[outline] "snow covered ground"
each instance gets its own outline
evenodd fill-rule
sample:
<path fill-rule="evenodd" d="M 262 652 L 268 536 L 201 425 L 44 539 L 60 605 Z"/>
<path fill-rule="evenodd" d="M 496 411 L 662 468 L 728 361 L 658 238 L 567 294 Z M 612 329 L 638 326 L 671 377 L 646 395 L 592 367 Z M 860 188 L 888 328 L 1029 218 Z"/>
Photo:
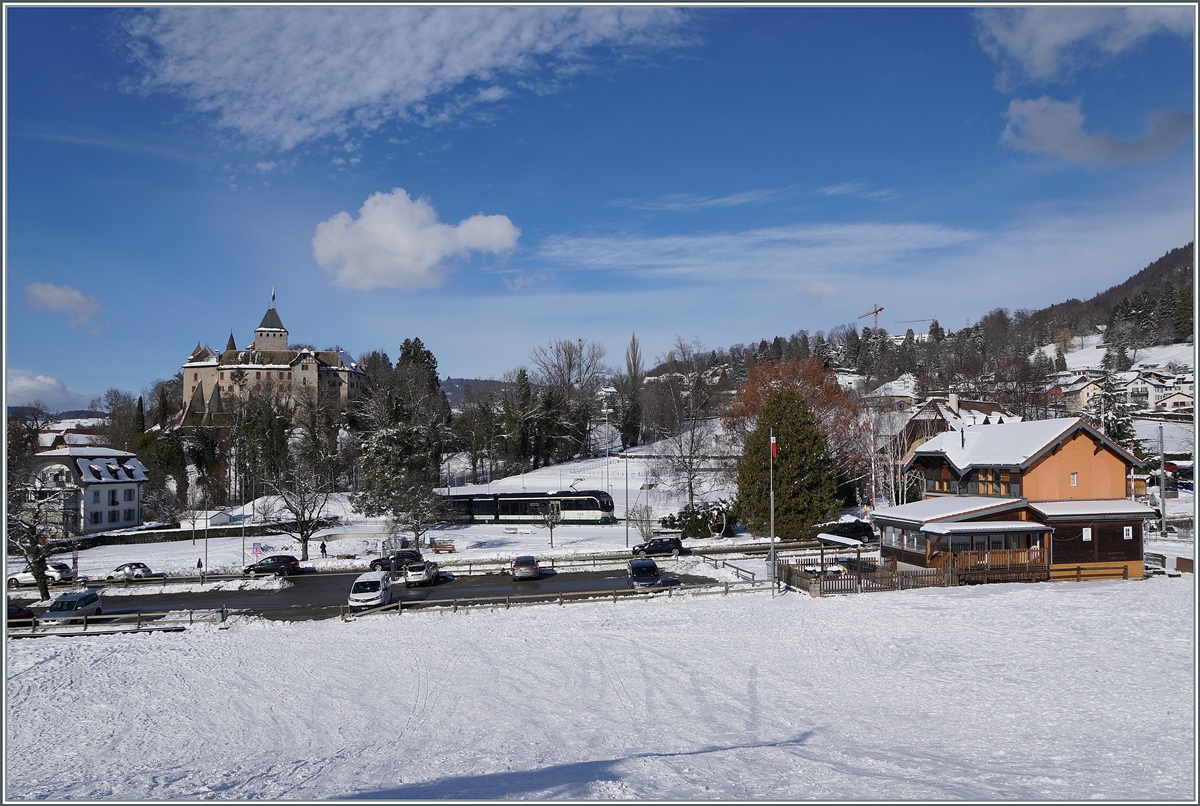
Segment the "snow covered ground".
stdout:
<path fill-rule="evenodd" d="M 224 630 L 204 625 L 179 633 L 7 641 L 6 655 L 6 800 L 494 799 L 498 798 L 928 800 L 936 799 L 1195 800 L 1194 576 L 1142 581 L 979 586 L 813 599 L 793 592 L 772 598 L 768 592 L 490 611 L 422 613 L 291 624 L 240 617 Z"/>
<path fill-rule="evenodd" d="M 451 613 L 426 611 L 342 621 L 278 622 L 238 615 L 224 629 L 202 624 L 181 633 L 6 640 L 5 800 L 509 799 L 1074 800 L 1195 800 L 1195 588 L 1192 574 L 1121 582 L 992 585 L 811 599 L 806 594 L 761 592 Z M 544 528 L 472 526 L 437 531 L 459 548 L 443 562 L 532 554 L 547 557 L 625 548 L 625 526 L 556 527 L 553 552 Z M 79 552 L 80 572 L 100 578 L 123 561 L 142 560 L 158 571 L 191 574 L 205 549 L 201 530 L 196 541 L 104 547 Z M 319 569 L 362 567 L 384 525 L 350 515 L 352 523 L 326 534 L 330 558 L 309 561 Z M 552 489 L 583 476 L 579 489 L 603 486 L 604 459 L 494 483 L 492 489 Z M 213 572 L 239 569 L 256 539 L 269 552 L 300 553 L 287 537 L 246 538 L 209 539 L 207 567 Z M 1147 551 L 1191 557 L 1192 541 L 1147 543 Z M 623 468 L 609 467 L 609 484 L 623 513 Z M 276 585 L 288 582 L 258 579 L 205 585 Z M 648 500 L 631 468 L 631 499 Z M 699 559 L 683 559 L 678 570 L 700 572 Z M 732 578 L 732 570 L 703 567 L 705 575 Z M 651 501 L 663 515 L 674 503 L 663 497 Z M 764 575 L 763 560 L 736 563 Z"/>
<path fill-rule="evenodd" d="M 1156 364 L 1159 370 L 1164 370 L 1169 363 L 1174 363 L 1194 370 L 1194 345 L 1185 343 L 1153 346 L 1138 350 L 1130 355 L 1134 363 L 1132 368 L 1136 370 Z M 1075 370 L 1090 368 L 1099 368 L 1106 350 L 1102 343 L 1102 337 L 1098 334 L 1075 338 L 1072 342 L 1073 348 L 1065 354 L 1068 369 Z M 1038 348 L 1051 359 L 1055 358 L 1056 345 L 1051 344 Z"/>

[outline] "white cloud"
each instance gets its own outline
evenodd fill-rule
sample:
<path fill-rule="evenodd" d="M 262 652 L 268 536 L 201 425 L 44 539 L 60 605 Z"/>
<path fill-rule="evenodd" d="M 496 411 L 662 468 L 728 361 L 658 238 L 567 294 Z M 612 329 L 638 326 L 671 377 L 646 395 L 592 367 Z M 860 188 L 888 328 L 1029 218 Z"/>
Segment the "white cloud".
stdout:
<path fill-rule="evenodd" d="M 255 169 L 263 173 L 265 173 L 273 170 L 277 167 L 277 163 L 272 161 L 268 161 L 264 162 L 257 162 L 255 165 Z"/>
<path fill-rule="evenodd" d="M 662 277 L 693 282 L 764 281 L 810 282 L 813 276 L 850 269 L 861 270 L 949 247 L 956 247 L 977 240 L 979 233 L 955 227 L 917 223 L 910 224 L 869 223 L 800 225 L 731 232 L 668 236 L 606 236 L 594 237 L 556 236 L 546 239 L 539 250 L 539 258 L 563 268 Z"/>
<path fill-rule="evenodd" d="M 436 122 L 469 106 L 500 100 L 524 77 L 547 71 L 561 73 L 579 69 L 598 45 L 622 49 L 678 45 L 685 12 L 658 7 L 459 7 L 165 7 L 136 15 L 127 25 L 131 57 L 143 68 L 139 89 L 170 92 L 184 97 L 196 111 L 214 114 L 220 125 L 285 149 L 319 137 L 373 129 L 389 118 L 410 118 Z"/>
<path fill-rule="evenodd" d="M 764 189 L 748 191 L 719 197 L 707 197 L 690 194 L 670 194 L 659 199 L 642 202 L 625 200 L 614 204 L 627 204 L 635 209 L 656 210 L 676 212 L 686 212 L 706 209 L 731 207 L 749 204 L 761 204 L 780 200 L 796 195 L 794 190 L 773 190 Z"/>
<path fill-rule="evenodd" d="M 376 288 L 431 288 L 440 285 L 448 269 L 447 261 L 452 258 L 465 258 L 472 251 L 498 253 L 514 248 L 521 233 L 506 216 L 477 214 L 453 226 L 440 222 L 431 202 L 424 197 L 414 200 L 401 188 L 394 188 L 392 193 L 373 193 L 360 208 L 357 221 L 344 211 L 319 224 L 312 242 L 315 260 L 326 270 L 337 271 L 336 284 L 367 291 Z"/>
<path fill-rule="evenodd" d="M 92 334 L 99 335 L 108 323 L 96 321 L 95 317 L 103 311 L 99 301 L 70 286 L 59 286 L 48 283 L 32 283 L 25 286 L 26 303 L 28 308 L 67 314 L 70 327 L 82 323 Z"/>
<path fill-rule="evenodd" d="M 21 370 L 10 369 L 6 372 L 5 401 L 7 406 L 27 405 L 37 402 L 44 404 L 51 412 L 63 411 L 86 408 L 92 398 L 70 390 L 63 381 L 46 375 L 33 373 Z"/>
<path fill-rule="evenodd" d="M 899 195 L 893 190 L 872 190 L 863 182 L 851 182 L 817 189 L 817 194 L 828 196 L 850 196 L 863 199 L 885 201 L 894 199 Z"/>
<path fill-rule="evenodd" d="M 997 84 L 1002 88 L 1009 88 L 1028 80 L 1059 80 L 1097 57 L 1116 54 L 1133 47 L 1154 34 L 1165 33 L 1188 37 L 1193 35 L 1193 8 L 1189 6 L 1088 7 L 1087 6 L 1037 6 L 1017 9 L 989 8 L 976 11 L 977 31 L 981 45 L 998 65 Z"/>
<path fill-rule="evenodd" d="M 1151 113 L 1147 119 L 1147 132 L 1143 137 L 1132 140 L 1123 140 L 1105 133 L 1088 133 L 1084 131 L 1084 118 L 1078 102 L 1066 103 L 1044 96 L 1037 100 L 1012 100 L 1006 113 L 1008 123 L 1002 137 L 1003 141 L 1015 148 L 1031 152 L 1048 154 L 1075 162 L 1109 165 L 1163 160 L 1191 139 L 1193 128 L 1192 115 L 1172 110 Z"/>

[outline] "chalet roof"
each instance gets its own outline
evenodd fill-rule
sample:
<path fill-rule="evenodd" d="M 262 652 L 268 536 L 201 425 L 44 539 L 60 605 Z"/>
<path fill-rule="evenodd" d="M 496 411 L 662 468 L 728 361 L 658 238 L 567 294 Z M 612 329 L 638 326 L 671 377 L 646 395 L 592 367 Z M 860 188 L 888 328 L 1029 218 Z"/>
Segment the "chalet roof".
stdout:
<path fill-rule="evenodd" d="M 872 520 L 880 519 L 920 525 L 930 521 L 954 521 L 1012 510 L 1019 509 L 1025 504 L 1024 499 L 1002 498 L 978 496 L 939 496 L 907 504 L 880 509 L 873 513 Z"/>
<path fill-rule="evenodd" d="M 34 458 L 49 458 L 60 457 L 79 458 L 136 457 L 134 453 L 103 447 L 70 446 L 38 453 Z"/>
<path fill-rule="evenodd" d="M 935 455 L 942 456 L 959 472 L 975 467 L 1015 467 L 1026 468 L 1046 452 L 1081 430 L 1104 444 L 1128 464 L 1141 467 L 1141 462 L 1081 418 L 1057 418 L 1048 420 L 1028 421 L 971 427 L 935 436 L 915 449 L 913 458 Z"/>
<path fill-rule="evenodd" d="M 266 329 L 275 330 L 286 330 L 275 308 L 270 306 L 267 310 L 260 324 L 256 330 L 262 330 Z"/>
<path fill-rule="evenodd" d="M 1049 519 L 1086 518 L 1090 519 L 1115 518 L 1150 518 L 1158 516 L 1156 510 L 1144 504 L 1127 499 L 1080 499 L 1076 500 L 1030 502 L 1030 508 Z"/>
<path fill-rule="evenodd" d="M 1051 527 L 1034 521 L 1008 520 L 987 520 L 983 521 L 959 522 L 954 523 L 940 522 L 929 524 L 921 530 L 925 532 L 940 535 L 987 532 L 991 533 L 1010 532 L 1039 532 L 1050 531 Z"/>

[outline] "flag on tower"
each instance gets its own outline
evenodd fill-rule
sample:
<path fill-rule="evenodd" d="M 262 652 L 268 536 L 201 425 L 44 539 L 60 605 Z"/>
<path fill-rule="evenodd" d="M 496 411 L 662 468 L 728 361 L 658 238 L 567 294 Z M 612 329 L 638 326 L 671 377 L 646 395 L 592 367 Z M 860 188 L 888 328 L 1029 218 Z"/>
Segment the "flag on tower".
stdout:
<path fill-rule="evenodd" d="M 770 436 L 771 459 L 777 458 L 777 452 L 776 439 L 774 436 Z"/>
<path fill-rule="evenodd" d="M 272 294 L 271 298 L 272 306 L 274 306 L 275 300 L 275 290 L 273 285 L 272 290 Z"/>

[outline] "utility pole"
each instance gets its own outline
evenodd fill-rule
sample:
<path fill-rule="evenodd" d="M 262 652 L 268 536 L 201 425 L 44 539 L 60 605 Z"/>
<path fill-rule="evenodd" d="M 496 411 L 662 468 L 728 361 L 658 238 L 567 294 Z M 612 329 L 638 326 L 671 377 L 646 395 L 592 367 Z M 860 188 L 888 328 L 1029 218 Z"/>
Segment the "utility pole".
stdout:
<path fill-rule="evenodd" d="M 771 567 L 772 592 L 773 599 L 777 585 L 777 577 L 775 551 L 774 494 L 773 483 L 773 464 L 776 453 L 776 440 L 773 434 L 773 428 L 770 428 L 770 451 L 769 474 L 770 500 L 770 550 L 769 555 Z"/>
<path fill-rule="evenodd" d="M 1163 432 L 1163 425 L 1160 423 L 1158 427 L 1160 468 L 1159 473 L 1160 524 L 1159 531 L 1159 539 L 1166 539 L 1166 483 L 1165 454 Z"/>
<path fill-rule="evenodd" d="M 625 534 L 626 548 L 629 548 L 629 504 L 628 497 L 629 487 L 628 482 L 629 476 L 628 472 L 629 466 L 629 457 L 626 453 L 624 457 L 625 461 Z"/>

